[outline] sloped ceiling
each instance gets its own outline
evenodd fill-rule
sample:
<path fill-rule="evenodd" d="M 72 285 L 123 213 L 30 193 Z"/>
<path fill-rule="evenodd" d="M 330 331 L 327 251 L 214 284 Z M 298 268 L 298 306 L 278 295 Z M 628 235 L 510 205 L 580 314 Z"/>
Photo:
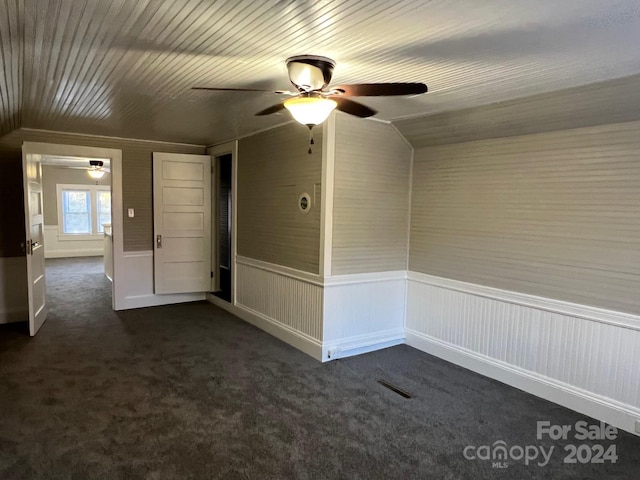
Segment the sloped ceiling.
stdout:
<path fill-rule="evenodd" d="M 0 0 L 0 134 L 22 127 L 211 145 L 290 120 L 287 113 L 266 117 L 254 117 L 253 113 L 280 100 L 273 94 L 191 92 L 190 86 L 289 88 L 284 61 L 288 56 L 309 53 L 328 56 L 338 61 L 333 83 L 396 81 L 423 81 L 429 85 L 430 93 L 414 98 L 368 98 L 361 101 L 379 110 L 378 118 L 391 121 L 480 105 L 640 73 L 640 3 L 635 0 L 535 0 L 331 1 L 93 0 Z"/>

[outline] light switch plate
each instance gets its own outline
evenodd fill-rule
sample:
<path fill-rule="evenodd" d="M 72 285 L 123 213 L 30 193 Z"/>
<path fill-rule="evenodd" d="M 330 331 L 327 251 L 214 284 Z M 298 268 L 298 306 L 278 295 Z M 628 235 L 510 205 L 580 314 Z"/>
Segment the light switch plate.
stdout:
<path fill-rule="evenodd" d="M 129 208 L 128 211 L 128 217 L 133 218 L 134 216 L 134 210 L 133 208 Z"/>

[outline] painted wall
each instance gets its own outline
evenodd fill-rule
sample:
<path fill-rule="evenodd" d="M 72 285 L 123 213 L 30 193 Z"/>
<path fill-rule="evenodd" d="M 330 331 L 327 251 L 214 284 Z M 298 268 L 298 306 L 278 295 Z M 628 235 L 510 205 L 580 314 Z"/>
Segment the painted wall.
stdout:
<path fill-rule="evenodd" d="M 411 224 L 410 270 L 492 287 L 625 312 L 640 314 L 640 218 L 640 165 L 638 161 L 640 121 L 627 123 L 423 148 L 415 151 Z"/>
<path fill-rule="evenodd" d="M 80 135 L 57 132 L 23 129 L 18 129 L 0 138 L 0 149 L 19 152 L 23 141 L 77 145 L 122 149 L 124 229 L 124 251 L 151 251 L 153 247 L 152 170 L 152 152 L 156 151 L 160 152 L 204 154 L 205 150 L 204 146 L 177 144 L 85 135 Z M 126 214 L 128 208 L 135 208 L 135 218 L 129 218 Z"/>
<path fill-rule="evenodd" d="M 87 174 L 85 170 L 73 169 L 47 165 L 43 165 L 42 169 L 43 191 L 43 210 L 45 225 L 44 229 L 45 245 L 45 258 L 61 258 L 83 256 L 99 256 L 104 255 L 104 242 L 102 237 L 79 240 L 72 240 L 59 235 L 58 212 L 58 199 L 56 186 L 60 184 L 81 185 L 96 185 L 96 180 L 92 180 Z M 98 185 L 109 186 L 111 177 L 107 172 L 98 182 Z"/>
<path fill-rule="evenodd" d="M 639 76 L 475 109 L 398 122 L 398 126 L 416 146 L 414 154 L 405 331 L 407 344 L 632 432 L 640 415 L 640 384 L 636 365 L 640 364 L 640 216 L 640 165 L 638 161 L 640 117 L 635 101 Z"/>
<path fill-rule="evenodd" d="M 292 123 L 239 140 L 238 149 L 237 194 L 237 253 L 241 256 L 312 273 L 318 273 L 320 240 L 320 205 L 322 157 L 322 128 L 314 128 L 315 144 L 312 154 L 308 154 L 308 130 L 297 123 Z M 299 213 L 298 198 L 303 192 L 311 195 L 311 210 L 306 214 Z"/>
<path fill-rule="evenodd" d="M 332 275 L 405 270 L 407 264 L 410 176 L 412 148 L 392 125 L 357 118 L 344 114 L 336 114 L 332 243 Z"/>
<path fill-rule="evenodd" d="M 91 179 L 88 175 L 85 170 L 73 169 L 47 165 L 43 165 L 42 169 L 43 191 L 43 212 L 45 225 L 58 225 L 58 210 L 57 212 L 58 201 L 56 189 L 56 185 L 60 184 L 81 185 L 96 185 L 96 180 Z M 109 186 L 111 181 L 111 175 L 107 172 L 101 179 L 97 181 L 97 185 Z"/>
<path fill-rule="evenodd" d="M 406 278 L 411 148 L 391 125 L 337 113 L 331 115 L 323 127 L 322 137 L 316 133 L 316 152 L 310 156 L 306 153 L 306 132 L 297 125 L 287 125 L 239 141 L 238 160 L 238 256 L 236 260 L 236 293 L 233 312 L 320 360 L 329 360 L 402 343 Z M 314 185 L 315 189 L 311 213 L 304 215 L 298 212 L 296 202 L 301 192 L 310 190 Z M 333 258 L 321 275 L 318 267 L 320 247 L 324 258 Z M 326 203 L 321 205 L 320 190 Z"/>

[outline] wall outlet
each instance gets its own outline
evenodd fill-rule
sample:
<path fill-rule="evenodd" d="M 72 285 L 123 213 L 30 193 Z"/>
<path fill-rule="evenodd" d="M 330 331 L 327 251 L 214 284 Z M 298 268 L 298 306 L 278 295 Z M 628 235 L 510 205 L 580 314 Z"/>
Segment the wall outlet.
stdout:
<path fill-rule="evenodd" d="M 639 434 L 640 434 L 640 420 L 636 420 L 635 425 L 635 432 Z"/>
<path fill-rule="evenodd" d="M 134 218 L 134 209 L 132 208 L 128 208 L 128 217 L 130 218 Z"/>

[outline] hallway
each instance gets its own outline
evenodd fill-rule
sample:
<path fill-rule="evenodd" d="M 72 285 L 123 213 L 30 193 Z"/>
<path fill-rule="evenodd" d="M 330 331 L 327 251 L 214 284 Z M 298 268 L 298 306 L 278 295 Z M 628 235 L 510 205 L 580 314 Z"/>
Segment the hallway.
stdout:
<path fill-rule="evenodd" d="M 47 297 L 49 313 L 45 326 L 51 323 L 55 323 L 57 328 L 76 328 L 82 325 L 95 324 L 114 314 L 112 310 L 112 302 L 111 283 L 104 275 L 103 257 L 78 257 L 74 258 L 65 258 L 47 259 L 45 264 L 46 272 Z"/>

